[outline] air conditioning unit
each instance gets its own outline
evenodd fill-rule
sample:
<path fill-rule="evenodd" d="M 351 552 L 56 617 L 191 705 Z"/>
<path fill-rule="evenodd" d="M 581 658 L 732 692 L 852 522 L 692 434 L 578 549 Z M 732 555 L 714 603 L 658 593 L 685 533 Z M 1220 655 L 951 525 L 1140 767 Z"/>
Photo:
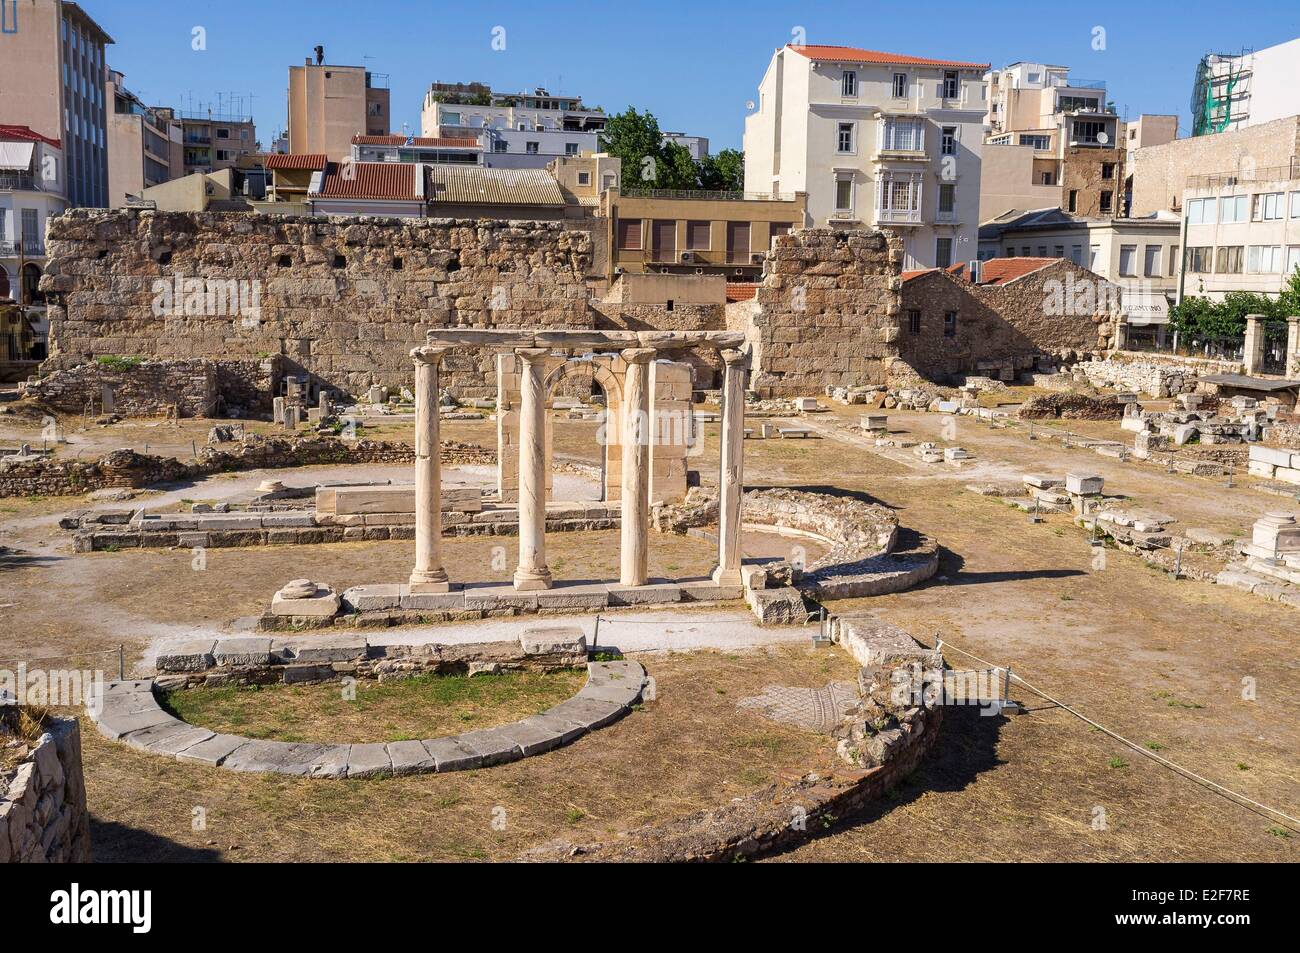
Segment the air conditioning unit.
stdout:
<path fill-rule="evenodd" d="M 693 264 L 695 261 L 695 255 L 693 251 L 683 251 L 680 256 L 680 260 L 682 264 Z"/>
<path fill-rule="evenodd" d="M 665 274 L 670 274 L 671 270 L 668 266 L 664 266 L 659 269 L 660 273 Z"/>
<path fill-rule="evenodd" d="M 753 253 L 751 256 L 751 264 L 758 265 L 762 265 L 766 256 L 762 253 Z"/>
<path fill-rule="evenodd" d="M 618 266 L 614 268 L 614 275 L 621 275 L 625 274 L 625 270 L 622 266 Z"/>

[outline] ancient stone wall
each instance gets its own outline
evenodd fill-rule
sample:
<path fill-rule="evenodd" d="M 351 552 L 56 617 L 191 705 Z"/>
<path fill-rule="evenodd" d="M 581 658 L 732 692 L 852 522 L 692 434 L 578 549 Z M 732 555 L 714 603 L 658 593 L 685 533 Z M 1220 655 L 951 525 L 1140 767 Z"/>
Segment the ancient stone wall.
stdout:
<path fill-rule="evenodd" d="M 901 361 L 929 380 L 942 382 L 959 375 L 977 373 L 1008 380 L 1039 365 L 1043 360 L 1073 362 L 1105 351 L 1113 336 L 1114 319 L 1109 305 L 1119 297 L 1108 295 L 1109 284 L 1065 259 L 1001 285 L 974 285 L 964 278 L 935 270 L 904 281 L 897 352 Z M 955 326 L 947 323 L 946 314 L 956 313 Z M 913 324 L 912 313 L 919 313 L 919 324 Z"/>
<path fill-rule="evenodd" d="M 600 329 L 642 331 L 647 330 L 688 331 L 707 330 L 727 330 L 726 304 L 672 302 L 671 308 L 666 304 L 613 301 L 608 299 L 591 304 L 596 313 L 596 327 Z M 714 351 L 689 348 L 677 351 L 663 351 L 662 356 L 673 361 L 691 366 L 695 390 L 720 388 L 722 362 Z"/>
<path fill-rule="evenodd" d="M 1112 352 L 1105 360 L 1095 360 L 1081 363 L 1074 368 L 1075 375 L 1095 387 L 1108 387 L 1158 398 L 1192 392 L 1196 389 L 1198 376 L 1206 375 L 1242 373 L 1243 367 L 1240 362 L 1137 352 Z"/>
<path fill-rule="evenodd" d="M 20 387 L 24 396 L 34 398 L 52 410 L 65 413 L 116 413 L 127 417 L 167 414 L 174 408 L 180 417 L 217 417 L 232 412 L 245 416 L 270 411 L 279 379 L 279 356 L 265 360 L 220 361 L 197 359 L 139 361 L 117 358 L 103 358 L 51 373 L 37 381 Z"/>
<path fill-rule="evenodd" d="M 78 722 L 74 718 L 50 717 L 44 732 L 10 778 L 0 774 L 0 863 L 85 863 L 91 860 L 89 816 L 87 811 Z"/>
<path fill-rule="evenodd" d="M 591 242 L 589 233 L 566 230 L 563 223 L 293 216 L 74 209 L 50 221 L 47 238 L 49 265 L 41 286 L 51 297 L 51 355 L 44 370 L 66 369 L 102 356 L 185 359 L 248 360 L 284 355 L 286 372 L 355 395 L 372 385 L 408 386 L 414 374 L 408 350 L 424 342 L 427 329 L 452 326 L 592 328 L 584 277 L 590 268 Z M 448 355 L 443 378 L 460 396 L 492 396 L 495 370 L 490 353 L 468 352 Z"/>
<path fill-rule="evenodd" d="M 844 386 L 885 382 L 887 360 L 895 357 L 902 253 L 902 241 L 890 233 L 867 229 L 849 231 L 816 227 L 777 237 L 752 309 L 726 313 L 743 323 L 755 355 L 750 387 L 764 397 L 805 396 L 823 392 L 827 385 Z"/>

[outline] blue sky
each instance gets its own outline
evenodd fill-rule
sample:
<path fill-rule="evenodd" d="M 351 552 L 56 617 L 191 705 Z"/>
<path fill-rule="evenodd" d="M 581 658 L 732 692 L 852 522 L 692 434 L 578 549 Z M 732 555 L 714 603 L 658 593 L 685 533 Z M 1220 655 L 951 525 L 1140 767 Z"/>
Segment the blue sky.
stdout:
<path fill-rule="evenodd" d="M 150 103 L 188 107 L 234 93 L 249 98 L 264 146 L 285 123 L 287 70 L 323 43 L 329 61 L 390 74 L 395 132 L 404 122 L 417 132 L 422 95 L 431 81 L 479 80 L 509 90 L 542 86 L 618 112 L 630 104 L 653 111 L 663 128 L 710 137 L 713 148 L 740 147 L 744 114 L 772 52 L 802 26 L 808 41 L 1005 65 L 1019 59 L 1068 65 L 1082 79 L 1104 79 L 1120 113 L 1176 113 L 1185 134 L 1195 61 L 1209 49 L 1262 48 L 1300 35 L 1300 4 L 1293 0 L 1189 2 L 1099 0 L 1077 10 L 1050 3 L 982 2 L 764 2 L 554 2 L 504 3 L 416 0 L 199 0 L 79 0 L 116 40 L 108 62 L 126 73 L 128 86 Z M 207 50 L 192 50 L 193 27 L 206 29 Z M 492 50 L 493 28 L 504 27 L 505 51 Z M 1105 50 L 1093 50 L 1094 27 L 1105 29 Z"/>

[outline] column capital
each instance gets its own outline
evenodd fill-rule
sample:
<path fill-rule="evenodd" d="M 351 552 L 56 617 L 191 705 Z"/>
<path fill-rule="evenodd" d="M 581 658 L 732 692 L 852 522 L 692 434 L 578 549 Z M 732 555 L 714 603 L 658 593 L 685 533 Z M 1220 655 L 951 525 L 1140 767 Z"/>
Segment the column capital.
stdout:
<path fill-rule="evenodd" d="M 657 352 L 655 348 L 627 348 L 619 352 L 624 361 L 630 364 L 647 364 L 652 360 Z"/>
<path fill-rule="evenodd" d="M 740 349 L 726 348 L 719 351 L 720 356 L 727 366 L 734 366 L 738 365 L 747 366 L 749 359 L 749 351 L 746 349 Z"/>
<path fill-rule="evenodd" d="M 1257 322 L 1265 320 L 1266 316 L 1263 314 L 1256 313 L 1245 315 L 1245 319 L 1248 323 L 1253 322 Z"/>
<path fill-rule="evenodd" d="M 527 363 L 533 363 L 541 360 L 551 353 L 551 348 L 524 347 L 514 349 L 514 353 L 522 360 Z"/>
<path fill-rule="evenodd" d="M 1286 317 L 1286 321 L 1290 324 L 1300 324 L 1300 315 L 1291 315 Z"/>
<path fill-rule="evenodd" d="M 441 346 L 425 345 L 411 349 L 410 356 L 416 361 L 437 365 L 449 348 Z"/>

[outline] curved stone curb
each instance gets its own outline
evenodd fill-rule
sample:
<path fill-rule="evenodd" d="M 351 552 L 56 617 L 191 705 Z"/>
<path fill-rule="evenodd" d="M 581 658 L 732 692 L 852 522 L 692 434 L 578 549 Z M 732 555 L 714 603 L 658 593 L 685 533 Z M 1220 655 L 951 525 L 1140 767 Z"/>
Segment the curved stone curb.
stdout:
<path fill-rule="evenodd" d="M 554 749 L 620 719 L 639 701 L 646 680 L 643 666 L 627 661 L 588 662 L 588 681 L 580 692 L 544 712 L 509 724 L 455 736 L 415 741 L 361 744 L 314 744 L 268 741 L 218 733 L 179 720 L 160 708 L 151 679 L 107 682 L 102 698 L 92 699 L 88 708 L 100 734 L 146 752 L 238 771 L 322 778 L 356 778 L 467 770 L 509 762 Z"/>

